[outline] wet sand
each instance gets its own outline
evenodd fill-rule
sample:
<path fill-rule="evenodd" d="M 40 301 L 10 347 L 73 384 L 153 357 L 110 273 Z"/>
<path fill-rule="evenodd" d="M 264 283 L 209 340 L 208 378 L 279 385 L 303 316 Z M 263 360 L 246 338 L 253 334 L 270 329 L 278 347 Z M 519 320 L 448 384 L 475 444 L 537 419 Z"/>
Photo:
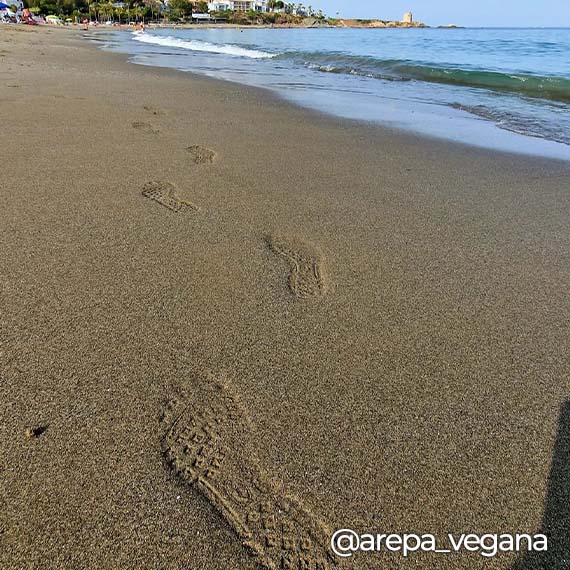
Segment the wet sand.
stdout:
<path fill-rule="evenodd" d="M 0 373 L 0 567 L 4 570 L 45 569 L 250 569 L 306 560 L 310 567 L 480 569 L 561 569 L 568 554 L 569 423 L 570 229 L 569 164 L 484 151 L 324 116 L 291 106 L 262 91 L 167 70 L 135 66 L 80 39 L 76 31 L 0 27 Z M 393 553 L 361 555 L 342 565 L 327 552 L 327 533 L 338 528 L 387 533 L 550 532 L 557 546 L 547 555 L 523 558 L 505 553 L 490 560 L 477 554 L 401 556 Z"/>

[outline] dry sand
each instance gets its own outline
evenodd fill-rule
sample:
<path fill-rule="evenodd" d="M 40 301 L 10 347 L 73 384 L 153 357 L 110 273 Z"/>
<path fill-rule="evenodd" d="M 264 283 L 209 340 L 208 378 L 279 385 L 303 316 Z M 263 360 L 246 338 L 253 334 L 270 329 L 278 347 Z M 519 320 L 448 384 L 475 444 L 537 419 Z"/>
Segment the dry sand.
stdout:
<path fill-rule="evenodd" d="M 297 569 L 306 555 L 313 570 L 327 557 L 326 532 L 345 527 L 374 532 L 550 532 L 557 543 L 551 555 L 522 558 L 521 568 L 568 569 L 570 518 L 570 422 L 569 399 L 570 166 L 566 163 L 493 153 L 328 117 L 290 106 L 261 91 L 180 73 L 130 65 L 120 56 L 102 53 L 70 31 L 0 27 L 0 403 L 0 569 L 50 569 L 256 569 L 255 548 L 266 567 L 290 547 Z M 489 559 L 466 553 L 450 556 L 359 555 L 343 568 L 510 569 L 519 558 L 511 554 Z"/>

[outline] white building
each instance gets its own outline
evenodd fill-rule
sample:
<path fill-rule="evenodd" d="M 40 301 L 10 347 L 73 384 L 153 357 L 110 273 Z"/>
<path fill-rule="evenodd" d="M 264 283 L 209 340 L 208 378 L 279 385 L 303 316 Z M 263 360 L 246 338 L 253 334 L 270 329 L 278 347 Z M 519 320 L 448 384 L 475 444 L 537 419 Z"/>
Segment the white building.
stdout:
<path fill-rule="evenodd" d="M 208 11 L 248 11 L 267 12 L 269 11 L 268 4 L 268 0 L 215 0 L 217 1 L 208 2 Z"/>
<path fill-rule="evenodd" d="M 402 22 L 406 24 L 412 24 L 413 22 L 413 16 L 412 12 L 406 12 L 403 17 Z"/>

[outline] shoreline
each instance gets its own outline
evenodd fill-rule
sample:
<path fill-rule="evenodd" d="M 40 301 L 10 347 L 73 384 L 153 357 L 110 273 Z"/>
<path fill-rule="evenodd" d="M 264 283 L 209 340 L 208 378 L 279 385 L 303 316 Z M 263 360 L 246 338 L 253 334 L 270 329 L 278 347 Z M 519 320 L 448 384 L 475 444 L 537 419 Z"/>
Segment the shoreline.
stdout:
<path fill-rule="evenodd" d="M 440 108 L 428 109 L 428 104 L 402 99 L 398 112 L 384 113 L 383 118 L 375 117 L 363 111 L 353 110 L 349 113 L 339 110 L 339 104 L 327 106 L 317 99 L 319 92 L 300 95 L 285 88 L 277 88 L 270 84 L 245 82 L 224 76 L 223 68 L 217 77 L 200 69 L 185 69 L 172 66 L 174 70 L 200 77 L 211 78 L 256 89 L 261 89 L 285 102 L 313 112 L 324 114 L 334 119 L 355 121 L 385 129 L 453 144 L 533 158 L 542 158 L 550 160 L 570 161 L 570 145 L 530 133 L 523 134 L 512 129 L 499 127 L 495 122 L 477 115 L 456 104 L 444 105 Z M 128 49 L 129 40 L 121 39 L 117 47 L 105 51 L 126 54 L 130 62 L 149 67 L 168 69 L 169 65 L 162 65 L 158 60 L 151 63 L 134 61 L 138 55 L 134 46 Z M 113 36 L 116 31 L 96 30 L 94 34 L 109 35 Z M 357 106 L 370 106 L 371 100 L 358 101 Z M 403 117 L 413 117 L 413 122 Z M 461 133 L 458 137 L 451 133 Z"/>
<path fill-rule="evenodd" d="M 269 497 L 293 495 L 297 519 L 321 520 L 326 527 L 390 531 L 420 529 L 435 533 L 558 528 L 564 509 L 553 509 L 551 467 L 559 452 L 555 437 L 567 428 L 560 410 L 570 391 L 566 345 L 570 308 L 567 300 L 570 198 L 565 188 L 570 168 L 566 162 L 504 153 L 430 139 L 373 124 L 341 119 L 299 107 L 264 90 L 174 70 L 129 64 L 125 55 L 101 51 L 77 35 L 49 29 L 9 30 L 0 37 L 2 61 L 0 145 L 11 152 L 9 165 L 0 174 L 2 279 L 0 367 L 2 499 L 0 565 L 4 570 L 39 567 L 45 562 L 88 569 L 147 568 L 255 569 L 255 560 L 207 487 L 187 483 L 184 472 L 164 458 L 182 453 L 160 422 L 182 403 L 197 417 L 220 424 L 227 462 L 220 464 L 219 494 L 242 516 L 227 488 L 257 489 L 250 478 L 277 480 Z M 446 570 L 483 568 L 483 558 L 422 556 L 422 563 Z M 384 556 L 354 559 L 354 568 L 397 563 L 404 569 L 417 567 L 417 560 Z M 507 554 L 494 560 L 494 568 L 508 570 L 519 557 Z"/>

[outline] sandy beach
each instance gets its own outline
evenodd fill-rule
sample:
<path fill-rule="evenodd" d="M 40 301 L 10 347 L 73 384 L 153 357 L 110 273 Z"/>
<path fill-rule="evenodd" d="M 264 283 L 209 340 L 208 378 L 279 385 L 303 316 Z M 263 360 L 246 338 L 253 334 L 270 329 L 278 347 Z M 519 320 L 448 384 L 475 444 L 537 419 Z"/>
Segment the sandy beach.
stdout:
<path fill-rule="evenodd" d="M 0 568 L 4 570 L 75 569 L 198 570 L 293 568 L 562 570 L 570 557 L 570 387 L 569 336 L 570 228 L 569 163 L 492 152 L 310 112 L 255 89 L 174 71 L 130 64 L 121 55 L 101 52 L 77 31 L 2 26 L 0 32 L 0 403 Z M 346 562 L 332 556 L 327 545 L 331 532 L 342 527 L 364 532 L 467 533 L 548 532 L 554 546 L 544 555 L 421 554 L 361 553 Z"/>

